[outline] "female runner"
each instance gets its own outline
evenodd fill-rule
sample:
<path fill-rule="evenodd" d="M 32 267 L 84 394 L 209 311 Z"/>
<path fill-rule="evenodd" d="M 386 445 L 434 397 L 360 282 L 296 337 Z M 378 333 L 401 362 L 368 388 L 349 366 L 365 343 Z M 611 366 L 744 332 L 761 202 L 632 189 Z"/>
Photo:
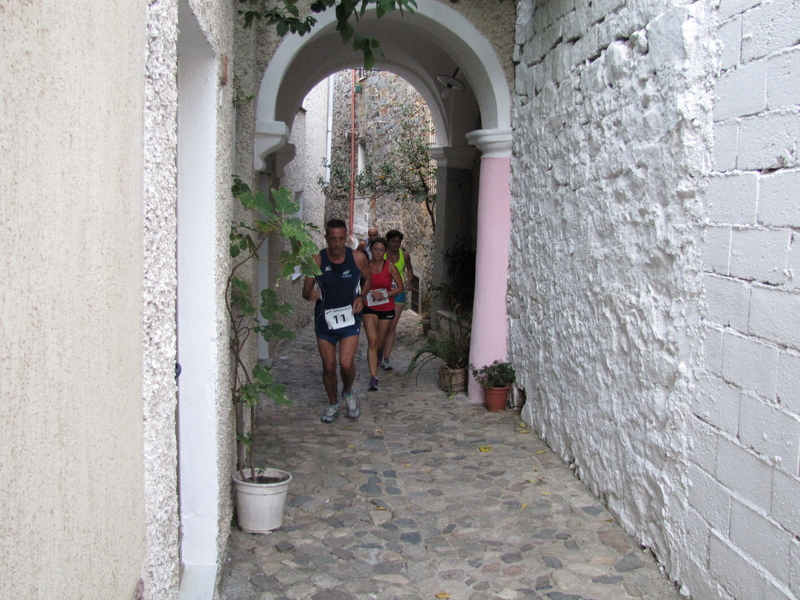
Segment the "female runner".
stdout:
<path fill-rule="evenodd" d="M 363 324 L 368 340 L 368 364 L 371 377 L 368 391 L 376 391 L 378 387 L 377 371 L 378 367 L 378 351 L 384 344 L 390 325 L 395 318 L 395 297 L 404 291 L 403 280 L 397 268 L 389 261 L 383 258 L 387 248 L 387 241 L 383 238 L 379 237 L 370 241 L 371 259 L 369 263 L 371 282 L 370 292 L 364 297 Z"/>
<path fill-rule="evenodd" d="M 390 230 L 386 235 L 388 247 L 385 257 L 396 267 L 403 280 L 411 282 L 413 278 L 413 269 L 411 263 L 411 256 L 400 247 L 404 238 L 403 233 L 397 230 Z M 389 371 L 393 369 L 390 362 L 390 357 L 394 345 L 398 323 L 405 306 L 406 294 L 405 291 L 397 296 L 395 300 L 396 312 L 396 317 L 391 323 L 385 341 L 385 345 L 380 348 L 381 359 L 379 363 L 383 370 Z"/>

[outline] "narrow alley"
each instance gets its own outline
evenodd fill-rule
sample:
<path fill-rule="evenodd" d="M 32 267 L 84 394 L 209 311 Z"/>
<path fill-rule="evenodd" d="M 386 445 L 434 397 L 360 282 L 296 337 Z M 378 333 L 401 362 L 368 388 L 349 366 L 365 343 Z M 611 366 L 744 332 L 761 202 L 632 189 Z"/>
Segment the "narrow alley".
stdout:
<path fill-rule="evenodd" d="M 273 600 L 428 599 L 477 600 L 490 599 L 565 600 L 680 599 L 651 555 L 626 534 L 573 474 L 520 419 L 517 412 L 492 413 L 460 396 L 450 398 L 438 388 L 435 364 L 425 367 L 418 378 L 402 375 L 415 346 L 421 344 L 421 328 L 415 315 L 406 312 L 400 325 L 392 373 L 380 373 L 380 390 L 367 393 L 366 340 L 362 332 L 356 388 L 364 413 L 355 423 L 342 416 L 332 424 L 322 424 L 319 417 L 326 404 L 321 381 L 321 366 L 313 333 L 309 328 L 283 348 L 276 360 L 276 376 L 287 384 L 292 405 L 262 407 L 262 427 L 269 428 L 268 444 L 260 449 L 261 464 L 286 470 L 293 474 L 284 526 L 270 535 L 249 535 L 233 526 L 221 583 L 221 600 Z"/>

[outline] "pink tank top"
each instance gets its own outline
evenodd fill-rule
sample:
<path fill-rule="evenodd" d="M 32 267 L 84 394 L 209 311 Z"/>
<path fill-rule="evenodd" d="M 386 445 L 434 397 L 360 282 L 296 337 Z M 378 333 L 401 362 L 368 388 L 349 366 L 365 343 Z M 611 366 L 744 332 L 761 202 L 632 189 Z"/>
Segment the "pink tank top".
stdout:
<path fill-rule="evenodd" d="M 384 260 L 383 269 L 378 273 L 371 273 L 371 290 L 383 289 L 389 292 L 392 288 L 393 278 L 389 271 L 389 260 Z M 392 296 L 387 303 L 371 306 L 370 309 L 377 311 L 387 311 L 395 309 L 395 301 Z"/>

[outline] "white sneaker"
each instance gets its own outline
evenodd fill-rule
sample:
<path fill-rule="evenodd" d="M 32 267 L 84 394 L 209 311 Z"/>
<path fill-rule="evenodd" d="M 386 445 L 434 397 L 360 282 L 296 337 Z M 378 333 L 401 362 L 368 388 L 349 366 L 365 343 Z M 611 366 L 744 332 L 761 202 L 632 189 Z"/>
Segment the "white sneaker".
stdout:
<path fill-rule="evenodd" d="M 392 371 L 393 369 L 388 359 L 384 359 L 380 365 L 383 370 L 386 371 Z"/>
<path fill-rule="evenodd" d="M 339 403 L 334 404 L 330 404 L 326 411 L 321 418 L 321 421 L 325 423 L 332 423 L 339 415 Z"/>
<path fill-rule="evenodd" d="M 347 408 L 347 414 L 348 418 L 354 419 L 358 419 L 361 414 L 361 410 L 358 399 L 353 391 L 349 392 L 344 392 L 343 395 Z"/>

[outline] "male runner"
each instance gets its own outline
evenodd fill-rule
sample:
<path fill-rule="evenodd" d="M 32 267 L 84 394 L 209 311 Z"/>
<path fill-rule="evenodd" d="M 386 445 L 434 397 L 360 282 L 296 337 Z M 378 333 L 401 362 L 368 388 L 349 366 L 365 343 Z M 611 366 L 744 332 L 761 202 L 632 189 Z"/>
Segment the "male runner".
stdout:
<path fill-rule="evenodd" d="M 368 228 L 367 236 L 368 235 L 367 239 L 360 240 L 357 249 L 367 254 L 368 258 L 372 259 L 371 251 L 370 248 L 371 242 L 379 236 L 379 232 L 377 227 L 372 226 Z"/>
<path fill-rule="evenodd" d="M 305 278 L 302 293 L 303 298 L 316 303 L 314 318 L 318 347 L 323 363 L 323 382 L 330 404 L 321 419 L 324 423 L 331 423 L 339 416 L 338 383 L 336 373 L 336 345 L 339 344 L 339 365 L 343 386 L 342 391 L 349 418 L 356 419 L 361 415 L 361 410 L 352 388 L 356 372 L 354 358 L 358 345 L 364 296 L 369 292 L 371 280 L 366 255 L 346 247 L 347 237 L 347 227 L 343 220 L 331 219 L 325 226 L 326 249 L 321 250 L 314 258 L 321 271 L 320 275 Z"/>

